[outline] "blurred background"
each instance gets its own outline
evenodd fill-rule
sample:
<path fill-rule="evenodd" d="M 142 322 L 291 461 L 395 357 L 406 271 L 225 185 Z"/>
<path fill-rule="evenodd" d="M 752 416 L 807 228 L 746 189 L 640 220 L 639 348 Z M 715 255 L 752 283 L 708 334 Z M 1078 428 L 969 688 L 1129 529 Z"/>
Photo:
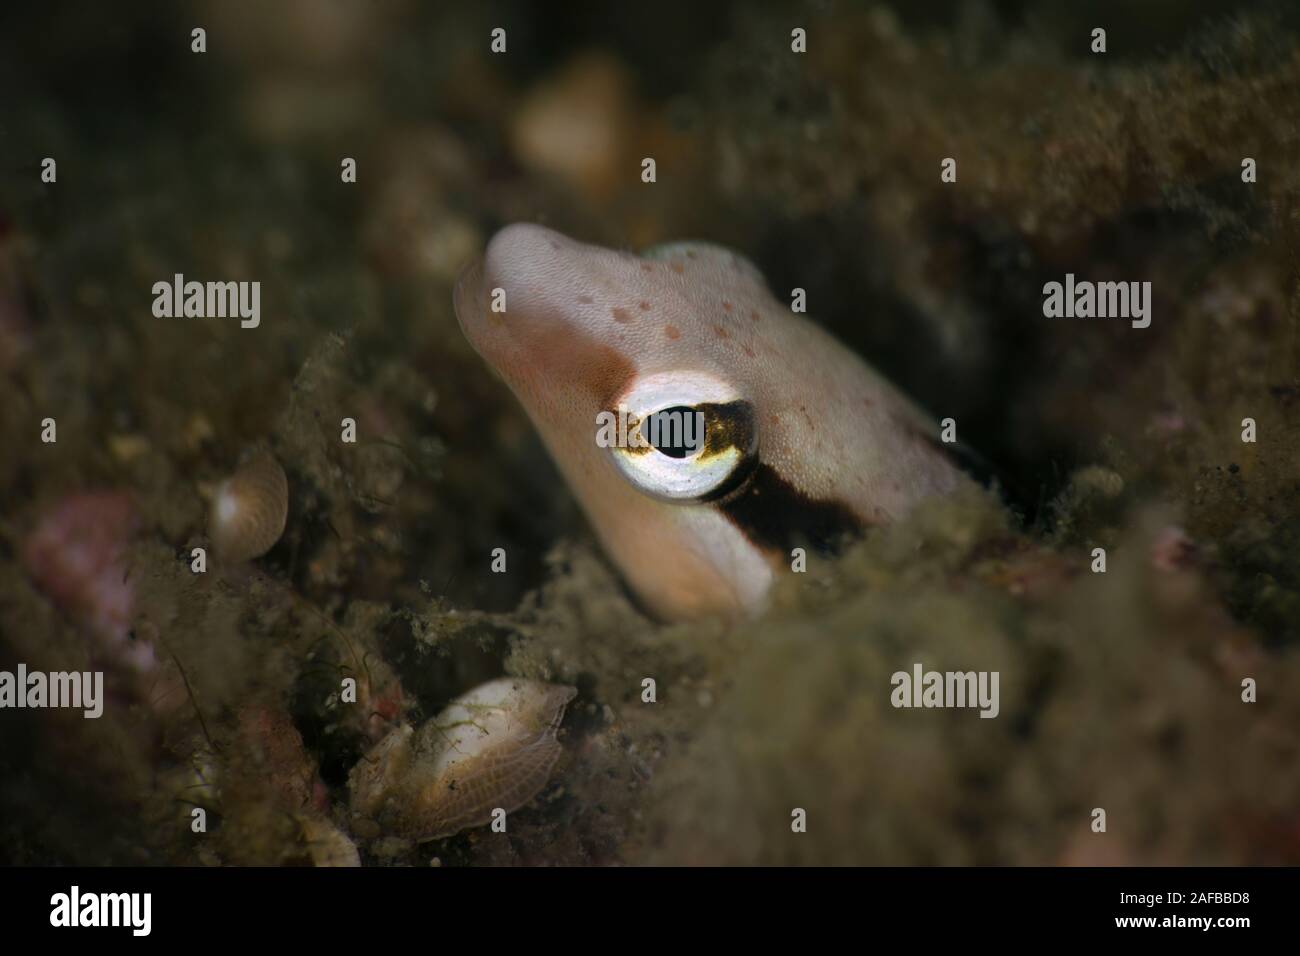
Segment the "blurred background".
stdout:
<path fill-rule="evenodd" d="M 208 3 L 23 5 L 0 15 L 0 669 L 105 667 L 115 696 L 102 721 L 56 712 L 0 711 L 0 861 L 21 863 L 412 863 L 1227 863 L 1299 861 L 1300 359 L 1295 267 L 1300 205 L 1300 21 L 1293 4 L 1004 2 L 539 4 L 214 0 Z M 784 588 L 771 615 L 748 629 L 655 624 L 630 601 L 514 399 L 463 341 L 450 306 L 454 278 L 499 226 L 523 219 L 621 249 L 688 237 L 729 244 L 758 263 L 774 289 L 807 288 L 811 313 L 937 415 L 958 417 L 964 439 L 998 467 L 1004 500 L 940 503 Z M 427 845 L 354 819 L 347 775 L 392 726 L 429 718 L 457 693 L 502 672 L 576 685 L 553 783 L 496 842 L 475 831 Z M 271 448 L 289 478 L 286 533 L 253 566 L 192 575 L 213 490 L 252 447 Z M 1002 670 L 1003 717 L 892 711 L 887 676 L 918 659 L 935 668 Z M 1043 319 L 1041 285 L 1069 273 L 1154 284 L 1153 325 Z M 154 318 L 152 284 L 173 277 L 261 281 L 261 324 Z M 360 717 L 331 702 L 339 674 L 363 674 L 368 701 Z M 655 674 L 665 703 L 650 712 L 638 698 L 642 675 Z M 187 826 L 192 806 L 211 807 L 215 825 L 201 838 Z M 818 825 L 792 840 L 788 819 L 801 806 Z M 336 422 L 354 416 L 363 440 L 341 446 Z M 1106 576 L 1087 573 L 1095 546 L 1114 555 Z M 1108 807 L 1111 833 L 1091 834 L 1088 811 Z M 510 573 L 487 573 L 494 547 L 508 549 Z M 1259 703 L 1241 703 L 1241 678 L 1259 680 Z M 941 159 L 958 159 L 958 183 L 939 182 Z M 57 419 L 57 445 L 38 441 L 44 417 Z M 807 29 L 808 54 L 790 53 L 793 28 Z M 657 183 L 640 182 L 643 156 L 656 157 Z M 1089 52 L 1095 26 L 1107 29 L 1107 53 Z M 1242 158 L 1258 160 L 1258 182 L 1242 183 Z M 1258 443 L 1240 441 L 1244 417 L 1258 422 Z M 342 159 L 356 159 L 357 182 L 340 181 Z M 57 160 L 57 182 L 41 182 L 43 158 Z"/>

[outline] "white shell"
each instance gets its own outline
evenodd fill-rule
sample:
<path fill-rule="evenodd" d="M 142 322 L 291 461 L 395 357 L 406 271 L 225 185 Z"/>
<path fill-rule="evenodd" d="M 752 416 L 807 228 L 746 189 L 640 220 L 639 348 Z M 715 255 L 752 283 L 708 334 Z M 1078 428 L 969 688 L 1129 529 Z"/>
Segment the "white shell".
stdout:
<path fill-rule="evenodd" d="M 278 541 L 286 525 L 288 509 L 288 484 L 283 468 L 268 451 L 257 451 L 233 475 L 221 483 L 213 498 L 209 520 L 209 534 L 216 554 L 224 560 L 235 563 L 251 560 L 264 554 Z"/>
<path fill-rule="evenodd" d="M 484 684 L 453 700 L 443 711 L 416 730 L 403 724 L 382 739 L 354 768 L 350 776 L 352 812 L 359 817 L 377 821 L 387 832 L 421 841 L 437 839 L 491 821 L 494 809 L 509 813 L 527 803 L 543 788 L 562 749 L 556 735 L 567 704 L 576 696 L 575 688 L 520 678 L 500 678 Z"/>

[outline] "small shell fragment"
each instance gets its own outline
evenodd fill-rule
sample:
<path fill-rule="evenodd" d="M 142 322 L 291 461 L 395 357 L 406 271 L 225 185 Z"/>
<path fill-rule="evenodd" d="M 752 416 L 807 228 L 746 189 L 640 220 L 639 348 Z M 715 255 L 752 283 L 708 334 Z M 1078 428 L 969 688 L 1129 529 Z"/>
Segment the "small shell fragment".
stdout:
<path fill-rule="evenodd" d="M 562 750 L 556 734 L 567 705 L 577 695 L 573 687 L 520 678 L 500 678 L 483 684 L 453 700 L 443 711 L 417 729 L 404 724 L 391 731 L 354 768 L 350 776 L 351 808 L 356 817 L 377 821 L 386 832 L 425 842 L 489 822 L 497 808 L 511 813 L 531 800 L 544 786 Z"/>
<path fill-rule="evenodd" d="M 361 865 L 358 851 L 352 840 L 329 821 L 313 815 L 299 815 L 297 819 L 300 827 L 301 837 L 314 867 L 332 867 L 355 868 Z"/>
<path fill-rule="evenodd" d="M 261 450 L 254 453 L 227 479 L 219 485 L 213 498 L 209 520 L 209 532 L 216 554 L 224 560 L 235 563 L 251 560 L 265 554 L 279 539 L 285 528 L 288 510 L 288 486 L 284 470 L 269 452 Z"/>

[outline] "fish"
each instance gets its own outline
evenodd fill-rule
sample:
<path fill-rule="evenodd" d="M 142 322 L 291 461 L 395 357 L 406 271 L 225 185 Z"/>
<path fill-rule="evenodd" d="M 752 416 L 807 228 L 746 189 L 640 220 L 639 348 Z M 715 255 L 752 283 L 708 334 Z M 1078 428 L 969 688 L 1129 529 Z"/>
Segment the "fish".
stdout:
<path fill-rule="evenodd" d="M 579 242 L 544 226 L 516 222 L 499 230 L 456 282 L 453 298 L 457 320 L 469 343 L 515 394 L 609 555 L 643 608 L 661 620 L 747 619 L 765 611 L 775 579 L 797 563 L 797 549 L 833 554 L 845 541 L 896 520 L 925 498 L 950 494 L 971 481 L 946 452 L 936 422 L 874 368 L 817 324 L 774 296 L 757 267 L 740 253 L 703 240 L 666 243 L 639 254 Z M 692 445 L 601 441 L 601 422 L 621 413 L 640 437 L 668 412 L 701 417 L 704 435 Z"/>

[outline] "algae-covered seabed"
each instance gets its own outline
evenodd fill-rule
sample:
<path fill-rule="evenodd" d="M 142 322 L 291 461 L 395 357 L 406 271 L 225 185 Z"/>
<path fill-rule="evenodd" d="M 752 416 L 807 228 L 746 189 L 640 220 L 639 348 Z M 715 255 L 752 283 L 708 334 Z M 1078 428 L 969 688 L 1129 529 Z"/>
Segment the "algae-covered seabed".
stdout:
<path fill-rule="evenodd" d="M 366 863 L 1300 863 L 1300 307 L 1295 288 L 1300 219 L 1300 42 L 1293 16 L 1253 5 L 1099 4 L 1087 15 L 1039 3 L 628 5 L 252 3 L 11 10 L 0 37 L 0 668 L 84 669 L 90 656 L 85 617 L 53 601 L 25 563 L 23 540 L 63 497 L 84 490 L 128 491 L 141 519 L 128 551 L 133 633 L 187 679 L 178 707 L 123 696 L 98 721 L 56 711 L 0 713 L 0 860 L 21 863 L 320 863 L 348 837 Z M 515 401 L 462 340 L 450 304 L 455 272 L 502 223 L 538 220 L 585 240 L 632 248 L 690 235 L 733 245 L 758 262 L 775 289 L 807 288 L 811 312 L 1000 466 L 1007 494 L 937 501 L 779 586 L 772 611 L 754 624 L 655 624 L 630 600 Z M 576 685 L 552 783 L 496 836 L 484 828 L 421 846 L 351 818 L 346 776 L 385 719 L 427 720 L 454 694 L 501 672 Z M 205 542 L 207 494 L 259 442 L 269 443 L 290 477 L 287 533 L 253 566 L 191 574 L 190 549 Z M 1153 282 L 1152 324 L 1043 318 L 1041 285 L 1066 273 Z M 151 285 L 174 275 L 262 281 L 262 325 L 153 317 Z M 1001 672 L 1001 715 L 890 707 L 890 674 L 912 667 Z M 387 708 L 369 718 L 333 702 L 349 673 Z M 1108 54 L 1089 53 L 1089 31 L 1108 27 Z M 658 158 L 658 182 L 641 184 L 639 158 Z M 807 28 L 809 53 L 790 53 L 791 27 Z M 959 159 L 958 183 L 939 183 L 944 156 Z M 343 416 L 358 421 L 358 444 L 338 441 Z M 208 833 L 191 833 L 192 806 L 209 810 Z M 508 53 L 488 51 L 494 26 L 507 27 Z M 58 420 L 57 445 L 38 441 L 45 416 Z M 343 156 L 357 158 L 358 182 L 339 181 Z M 39 181 L 44 156 L 57 158 L 57 184 Z M 508 551 L 508 574 L 489 573 L 495 547 Z M 1107 548 L 1107 573 L 1089 572 L 1094 547 Z M 190 29 L 202 25 L 209 51 L 190 52 Z M 641 702 L 642 678 L 657 679 L 658 703 Z M 1242 158 L 1257 160 L 1258 182 L 1242 183 Z M 790 832 L 794 807 L 807 810 L 807 833 Z M 1091 832 L 1095 807 L 1107 810 L 1107 833 Z"/>

